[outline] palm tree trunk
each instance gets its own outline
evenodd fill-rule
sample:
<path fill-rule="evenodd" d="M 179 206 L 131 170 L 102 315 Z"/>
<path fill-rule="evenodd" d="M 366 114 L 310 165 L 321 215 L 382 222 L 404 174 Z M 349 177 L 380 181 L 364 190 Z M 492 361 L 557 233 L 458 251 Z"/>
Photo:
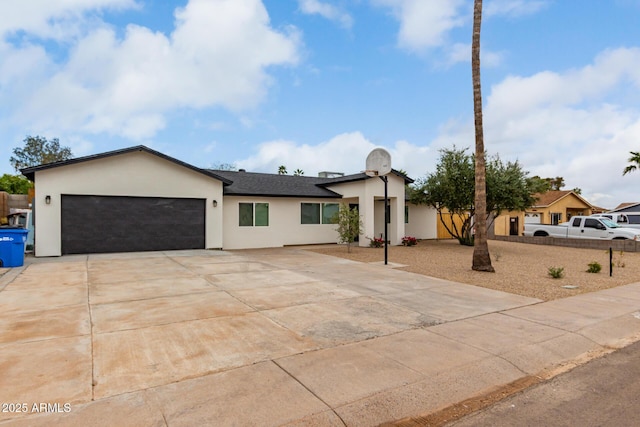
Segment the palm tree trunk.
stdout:
<path fill-rule="evenodd" d="M 475 135 L 476 148 L 475 153 L 475 211 L 474 220 L 475 234 L 472 270 L 494 272 L 491 262 L 487 240 L 486 201 L 486 168 L 483 132 L 482 100 L 480 70 L 480 42 L 482 11 L 482 0 L 474 0 L 474 12 L 472 46 L 472 72 L 474 107 Z"/>

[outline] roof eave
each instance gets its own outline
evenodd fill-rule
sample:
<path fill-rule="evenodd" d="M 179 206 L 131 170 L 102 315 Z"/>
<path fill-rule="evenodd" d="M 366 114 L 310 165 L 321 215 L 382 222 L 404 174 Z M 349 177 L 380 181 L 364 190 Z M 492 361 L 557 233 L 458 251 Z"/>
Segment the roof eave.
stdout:
<path fill-rule="evenodd" d="M 285 198 L 311 199 L 323 199 L 342 198 L 343 196 L 339 194 L 335 193 L 332 195 L 291 195 L 281 194 L 259 193 L 246 193 L 224 192 L 224 196 L 247 197 L 262 197 Z"/>
<path fill-rule="evenodd" d="M 130 147 L 103 153 L 80 157 L 67 160 L 44 164 L 21 169 L 20 172 L 31 181 L 35 183 L 35 172 L 65 166 L 93 160 L 97 160 L 114 156 L 131 153 L 136 151 L 149 153 L 158 157 L 220 181 L 225 185 L 231 185 L 231 181 L 208 170 L 202 169 L 177 159 L 154 150 L 142 145 Z"/>

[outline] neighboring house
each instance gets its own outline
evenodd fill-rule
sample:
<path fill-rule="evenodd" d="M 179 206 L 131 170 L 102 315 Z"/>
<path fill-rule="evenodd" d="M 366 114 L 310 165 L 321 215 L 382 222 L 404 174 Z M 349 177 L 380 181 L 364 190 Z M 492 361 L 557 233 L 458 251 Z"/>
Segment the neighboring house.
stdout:
<path fill-rule="evenodd" d="M 618 206 L 609 212 L 628 213 L 640 213 L 640 202 L 630 202 L 626 203 L 622 203 Z"/>
<path fill-rule="evenodd" d="M 572 191 L 551 190 L 547 192 L 534 195 L 536 202 L 532 207 L 524 212 L 520 211 L 516 212 L 509 212 L 501 215 L 496 218 L 493 225 L 494 235 L 522 235 L 525 223 L 552 224 L 557 224 L 568 221 L 572 216 L 579 215 L 590 215 L 594 212 L 594 207 L 578 194 Z"/>
<path fill-rule="evenodd" d="M 358 207 L 364 227 L 358 243 L 367 247 L 370 237 L 379 236 L 384 232 L 384 184 L 381 179 L 369 177 L 363 173 L 329 178 L 224 171 L 201 169 L 143 146 L 130 148 L 22 169 L 22 173 L 35 183 L 34 211 L 36 256 L 57 256 L 66 254 L 184 249 L 231 249 L 276 247 L 288 245 L 336 243 L 338 235 L 330 219 L 341 203 Z M 427 207 L 411 205 L 405 202 L 405 185 L 413 181 L 395 170 L 388 175 L 389 220 L 388 237 L 391 244 L 399 244 L 403 236 L 410 235 L 419 238 L 435 238 L 435 214 Z"/>

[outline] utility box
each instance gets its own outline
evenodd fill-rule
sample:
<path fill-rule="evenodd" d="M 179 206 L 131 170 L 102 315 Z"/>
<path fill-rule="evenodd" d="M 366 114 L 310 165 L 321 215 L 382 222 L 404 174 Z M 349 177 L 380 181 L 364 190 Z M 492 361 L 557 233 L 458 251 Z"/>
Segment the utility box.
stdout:
<path fill-rule="evenodd" d="M 28 230 L 21 228 L 8 228 L 0 227 L 0 267 L 6 268 L 11 267 L 19 267 L 24 265 L 24 257 L 25 243 L 27 239 Z"/>

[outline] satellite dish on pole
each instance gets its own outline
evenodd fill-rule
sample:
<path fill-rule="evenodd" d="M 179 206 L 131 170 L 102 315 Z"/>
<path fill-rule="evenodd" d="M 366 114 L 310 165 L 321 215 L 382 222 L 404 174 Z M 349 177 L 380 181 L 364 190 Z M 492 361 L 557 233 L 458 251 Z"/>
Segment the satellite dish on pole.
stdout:
<path fill-rule="evenodd" d="M 391 170 L 391 156 L 389 152 L 384 149 L 380 148 L 376 148 L 370 152 L 366 159 L 366 167 L 365 174 L 372 177 L 377 176 L 383 176 L 388 174 Z"/>

